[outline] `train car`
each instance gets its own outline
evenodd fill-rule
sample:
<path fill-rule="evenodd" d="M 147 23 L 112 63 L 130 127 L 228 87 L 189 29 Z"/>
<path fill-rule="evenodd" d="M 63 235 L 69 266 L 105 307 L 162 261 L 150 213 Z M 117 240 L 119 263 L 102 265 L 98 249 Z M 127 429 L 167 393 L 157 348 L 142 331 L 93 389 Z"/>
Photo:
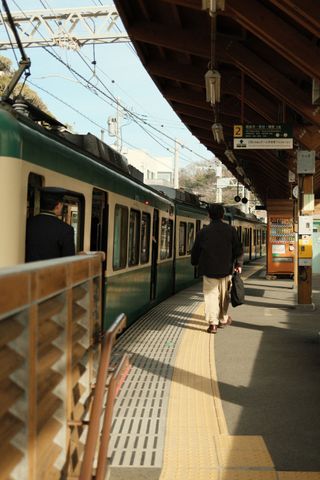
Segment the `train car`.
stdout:
<path fill-rule="evenodd" d="M 187 287 L 198 280 L 199 277 L 197 269 L 191 265 L 191 251 L 197 232 L 205 225 L 209 223 L 207 204 L 200 202 L 199 197 L 187 191 L 174 189 L 166 186 L 159 185 L 154 187 L 161 191 L 174 201 L 175 205 L 175 262 L 174 291 L 176 292 Z"/>
<path fill-rule="evenodd" d="M 64 194 L 63 220 L 74 226 L 76 251 L 104 251 L 106 256 L 104 271 L 104 329 L 121 311 L 127 314 L 129 324 L 156 303 L 197 281 L 197 269 L 191 266 L 190 255 L 196 233 L 209 221 L 207 210 L 194 195 L 185 192 L 175 191 L 170 195 L 147 186 L 138 178 L 133 177 L 123 156 L 116 152 L 92 135 L 76 135 L 63 131 L 63 125 L 31 106 L 27 115 L 13 109 L 10 105 L 1 104 L 0 111 L 0 218 L 2 229 L 0 240 L 0 268 L 24 262 L 26 223 L 29 216 L 36 215 L 40 210 L 40 191 L 44 188 L 59 188 Z M 258 220 L 250 219 L 228 208 L 225 219 L 237 228 L 246 250 L 246 260 L 250 260 L 264 253 L 262 230 Z"/>
<path fill-rule="evenodd" d="M 225 220 L 235 227 L 242 242 L 244 250 L 244 262 L 249 262 L 266 255 L 266 237 L 267 225 L 252 214 L 245 214 L 237 208 L 232 206 L 226 206 L 226 211 Z"/>
<path fill-rule="evenodd" d="M 65 202 L 63 219 L 74 227 L 76 251 L 104 251 L 106 255 L 105 270 L 105 328 L 120 311 L 126 312 L 130 323 L 154 303 L 158 302 L 172 294 L 173 289 L 174 225 L 174 202 L 155 190 L 147 187 L 127 173 L 110 165 L 110 157 L 105 165 L 101 157 L 117 156 L 115 152 L 93 136 L 89 138 L 89 150 L 83 147 L 83 142 L 88 140 L 82 136 L 61 135 L 37 125 L 33 120 L 9 108 L 0 108 L 0 216 L 2 227 L 0 242 L 0 267 L 24 263 L 26 223 L 28 216 L 38 214 L 40 204 L 40 188 L 53 187 L 63 190 Z"/>

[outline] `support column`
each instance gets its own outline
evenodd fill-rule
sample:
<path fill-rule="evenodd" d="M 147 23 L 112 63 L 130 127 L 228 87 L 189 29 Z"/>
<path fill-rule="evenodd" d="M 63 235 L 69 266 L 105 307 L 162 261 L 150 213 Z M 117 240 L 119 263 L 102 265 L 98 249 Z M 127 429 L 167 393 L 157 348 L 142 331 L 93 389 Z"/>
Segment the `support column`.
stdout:
<path fill-rule="evenodd" d="M 305 175 L 299 175 L 299 185 L 301 190 L 299 211 L 300 215 L 299 223 L 298 248 L 298 304 L 312 304 L 312 234 L 313 216 L 312 218 L 313 211 L 312 202 L 310 202 L 310 206 L 308 206 L 308 196 L 313 196 L 313 174 L 309 174 Z M 307 227 L 302 226 L 308 224 L 308 220 L 309 220 L 311 231 L 307 233 Z M 305 222 L 301 221 L 301 217 Z"/>

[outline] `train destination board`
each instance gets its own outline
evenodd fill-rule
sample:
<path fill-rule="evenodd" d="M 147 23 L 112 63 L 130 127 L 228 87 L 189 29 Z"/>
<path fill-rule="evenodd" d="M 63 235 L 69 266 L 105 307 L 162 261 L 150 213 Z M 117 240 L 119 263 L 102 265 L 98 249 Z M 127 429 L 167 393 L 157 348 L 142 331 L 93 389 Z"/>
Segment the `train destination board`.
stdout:
<path fill-rule="evenodd" d="M 248 124 L 246 125 L 234 125 L 234 149 L 292 149 L 293 147 L 292 126 L 285 124 L 276 124 L 254 125 Z"/>

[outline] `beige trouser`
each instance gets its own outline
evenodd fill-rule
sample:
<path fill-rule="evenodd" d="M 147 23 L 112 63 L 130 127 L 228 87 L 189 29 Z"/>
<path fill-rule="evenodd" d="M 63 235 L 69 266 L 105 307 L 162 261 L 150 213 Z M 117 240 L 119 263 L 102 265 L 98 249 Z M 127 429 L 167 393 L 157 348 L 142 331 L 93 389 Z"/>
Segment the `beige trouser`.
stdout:
<path fill-rule="evenodd" d="M 203 275 L 203 288 L 205 307 L 205 316 L 206 320 L 209 324 L 213 324 L 218 325 L 219 321 L 224 322 L 228 321 L 228 316 L 227 312 L 229 304 L 229 290 L 231 282 L 231 274 L 223 278 L 210 278 Z"/>

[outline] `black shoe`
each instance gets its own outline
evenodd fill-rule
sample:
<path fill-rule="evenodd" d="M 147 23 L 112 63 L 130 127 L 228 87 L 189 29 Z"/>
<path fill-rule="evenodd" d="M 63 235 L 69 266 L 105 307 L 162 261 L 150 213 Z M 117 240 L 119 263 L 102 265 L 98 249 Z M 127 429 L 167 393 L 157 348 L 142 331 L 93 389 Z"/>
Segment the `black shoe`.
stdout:
<path fill-rule="evenodd" d="M 217 325 L 211 324 L 210 324 L 207 330 L 208 333 L 213 333 L 213 334 L 217 333 Z"/>

